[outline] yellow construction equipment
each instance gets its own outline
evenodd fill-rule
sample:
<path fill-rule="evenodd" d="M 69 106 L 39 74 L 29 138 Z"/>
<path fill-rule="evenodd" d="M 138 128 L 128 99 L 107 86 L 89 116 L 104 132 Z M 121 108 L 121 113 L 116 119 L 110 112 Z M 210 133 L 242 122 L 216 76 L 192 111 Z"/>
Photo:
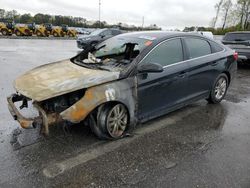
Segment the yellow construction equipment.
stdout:
<path fill-rule="evenodd" d="M 62 28 L 58 26 L 53 26 L 51 33 L 54 37 L 64 37 L 65 34 L 64 33 L 62 30 Z"/>
<path fill-rule="evenodd" d="M 53 25 L 49 23 L 45 23 L 44 25 L 46 29 L 49 34 L 54 36 L 55 37 L 60 37 L 64 36 L 64 34 L 61 27 L 57 26 L 53 26 Z"/>
<path fill-rule="evenodd" d="M 16 35 L 17 36 L 32 36 L 33 33 L 32 30 L 30 30 L 28 26 L 25 24 L 16 24 L 15 27 L 14 32 Z"/>
<path fill-rule="evenodd" d="M 63 36 L 68 35 L 66 36 L 72 37 L 76 37 L 77 33 L 77 31 L 75 29 L 67 27 L 69 26 L 67 25 L 62 25 L 61 27 L 63 32 Z"/>
<path fill-rule="evenodd" d="M 7 36 L 8 35 L 12 35 L 14 32 L 15 23 L 13 22 L 8 22 L 6 23 L 0 22 L 0 31 L 2 34 L 3 35 Z"/>
<path fill-rule="evenodd" d="M 51 32 L 47 30 L 45 25 L 43 24 L 39 25 L 35 25 L 35 23 L 31 24 L 29 24 L 29 28 L 33 31 L 33 33 L 39 37 L 49 37 L 50 33 Z"/>

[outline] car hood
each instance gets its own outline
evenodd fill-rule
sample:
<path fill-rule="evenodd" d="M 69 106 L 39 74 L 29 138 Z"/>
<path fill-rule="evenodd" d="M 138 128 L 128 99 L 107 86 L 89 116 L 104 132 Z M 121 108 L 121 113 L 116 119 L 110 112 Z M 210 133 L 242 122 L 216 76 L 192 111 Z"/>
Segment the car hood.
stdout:
<path fill-rule="evenodd" d="M 54 97 L 85 88 L 86 88 L 104 83 L 115 80 L 119 78 L 119 72 L 112 72 L 101 70 L 87 69 L 89 68 L 82 67 L 73 63 L 69 60 L 68 60 L 47 64 L 36 68 L 29 71 L 15 80 L 14 85 L 17 92 L 33 100 L 38 101 L 42 101 Z"/>

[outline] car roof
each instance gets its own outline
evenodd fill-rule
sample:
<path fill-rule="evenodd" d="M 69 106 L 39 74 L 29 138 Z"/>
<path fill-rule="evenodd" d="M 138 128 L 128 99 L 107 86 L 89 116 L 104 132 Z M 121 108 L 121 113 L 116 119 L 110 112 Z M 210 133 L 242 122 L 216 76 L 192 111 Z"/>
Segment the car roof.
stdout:
<path fill-rule="evenodd" d="M 204 37 L 198 33 L 189 33 L 185 32 L 167 31 L 141 31 L 137 32 L 131 32 L 118 35 L 121 36 L 132 37 L 139 38 L 143 38 L 151 40 L 160 40 L 173 37 L 180 36 L 197 36 L 205 38 L 207 38 L 208 37 Z"/>
<path fill-rule="evenodd" d="M 225 34 L 250 34 L 250 31 L 237 31 L 233 32 L 229 32 Z"/>

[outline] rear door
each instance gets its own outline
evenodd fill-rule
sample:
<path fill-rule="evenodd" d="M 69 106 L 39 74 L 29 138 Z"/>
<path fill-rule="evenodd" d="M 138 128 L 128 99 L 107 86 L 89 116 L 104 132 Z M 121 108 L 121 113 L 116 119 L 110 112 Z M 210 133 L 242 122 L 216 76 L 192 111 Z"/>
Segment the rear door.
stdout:
<path fill-rule="evenodd" d="M 218 55 L 219 51 L 224 51 L 219 45 L 212 48 L 211 43 L 207 40 L 203 38 L 195 37 L 186 37 L 182 40 L 184 40 L 188 58 L 187 62 L 190 68 L 188 69 L 189 75 L 189 79 L 188 98 L 191 99 L 196 97 L 200 97 L 205 96 L 209 94 L 212 86 L 215 79 L 220 73 L 220 69 L 225 67 L 222 65 L 228 60 L 222 57 L 222 58 Z M 216 50 L 215 47 L 219 47 Z"/>
<path fill-rule="evenodd" d="M 186 63 L 183 63 L 184 58 L 183 55 L 183 48 L 182 43 L 180 38 L 177 38 L 169 40 L 163 42 L 153 49 L 140 63 L 158 63 L 164 67 L 164 71 L 160 73 L 140 73 L 137 75 L 138 81 L 138 100 L 139 120 L 146 120 L 156 116 L 158 116 L 168 109 L 184 101 L 187 93 L 187 86 L 188 82 L 187 76 L 187 72 L 188 67 Z"/>

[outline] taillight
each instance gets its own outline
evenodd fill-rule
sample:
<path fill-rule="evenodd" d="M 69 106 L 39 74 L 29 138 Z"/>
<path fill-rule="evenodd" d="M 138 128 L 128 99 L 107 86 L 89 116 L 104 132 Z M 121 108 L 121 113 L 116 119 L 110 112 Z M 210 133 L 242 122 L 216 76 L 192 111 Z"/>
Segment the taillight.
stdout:
<path fill-rule="evenodd" d="M 235 51 L 233 55 L 235 60 L 236 62 L 238 59 L 238 53 L 236 52 Z"/>

